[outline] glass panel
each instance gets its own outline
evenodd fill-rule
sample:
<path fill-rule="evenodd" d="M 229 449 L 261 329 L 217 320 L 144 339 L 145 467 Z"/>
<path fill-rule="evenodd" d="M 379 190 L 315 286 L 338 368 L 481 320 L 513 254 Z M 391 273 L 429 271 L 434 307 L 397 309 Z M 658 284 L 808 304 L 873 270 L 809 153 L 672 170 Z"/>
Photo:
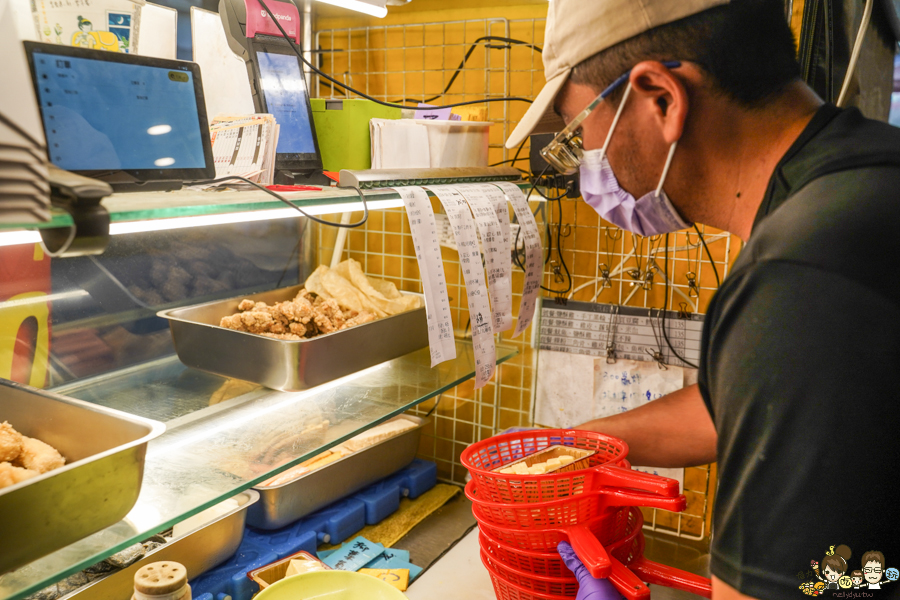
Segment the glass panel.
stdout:
<path fill-rule="evenodd" d="M 474 357 L 472 343 L 457 341 L 457 358 L 431 369 L 428 347 L 305 392 L 287 393 L 251 386 L 241 389 L 242 382 L 219 378 L 183 367 L 175 357 L 54 390 L 82 399 L 168 421 L 168 431 L 148 446 L 143 486 L 136 506 L 123 521 L 16 571 L 0 576 L 0 600 L 17 600 L 90 565 L 131 544 L 141 540 L 274 475 L 474 376 Z M 517 354 L 513 348 L 497 347 L 498 364 Z"/>
<path fill-rule="evenodd" d="M 117 370 L 174 353 L 167 321 L 155 315 L 161 309 L 195 304 L 299 284 L 298 245 L 307 237 L 308 219 L 300 218 L 112 236 L 108 250 L 101 256 L 69 258 L 50 261 L 53 300 L 48 303 L 51 316 L 49 386 Z"/>
<path fill-rule="evenodd" d="M 174 192 L 154 192 L 114 194 L 101 202 L 109 212 L 113 223 L 253 211 L 286 208 L 285 204 L 273 197 L 258 190 L 217 192 L 184 189 Z M 336 204 L 359 203 L 359 196 L 353 190 L 339 189 L 324 189 L 320 191 L 280 194 L 302 208 Z M 0 223 L 0 231 L 14 229 L 28 229 L 69 226 L 72 222 L 71 216 L 54 208 L 52 222 L 39 224 Z M 399 195 L 392 191 L 366 190 L 366 201 L 376 203 L 371 209 L 379 208 L 377 202 L 399 200 Z M 519 186 L 527 192 L 529 185 L 524 183 Z"/>

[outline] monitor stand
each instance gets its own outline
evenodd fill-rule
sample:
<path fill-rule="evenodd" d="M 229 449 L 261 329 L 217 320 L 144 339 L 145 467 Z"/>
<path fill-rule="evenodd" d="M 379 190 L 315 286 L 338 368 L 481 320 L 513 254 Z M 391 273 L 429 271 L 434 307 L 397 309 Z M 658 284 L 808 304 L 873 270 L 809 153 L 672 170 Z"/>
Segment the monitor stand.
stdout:
<path fill-rule="evenodd" d="M 329 187 L 333 181 L 320 171 L 315 171 L 295 172 L 287 170 L 275 170 L 274 183 L 280 185 L 315 185 Z"/>

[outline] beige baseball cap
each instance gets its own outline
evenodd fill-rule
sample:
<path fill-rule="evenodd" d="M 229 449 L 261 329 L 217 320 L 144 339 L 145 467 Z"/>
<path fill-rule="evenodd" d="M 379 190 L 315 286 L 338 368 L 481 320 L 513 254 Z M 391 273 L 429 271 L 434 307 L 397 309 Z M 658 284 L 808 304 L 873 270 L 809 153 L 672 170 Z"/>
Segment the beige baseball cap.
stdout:
<path fill-rule="evenodd" d="M 563 120 L 553 111 L 554 100 L 576 65 L 595 54 L 656 27 L 676 21 L 719 5 L 727 4 L 731 0 L 550 0 L 542 55 L 544 66 L 546 84 L 506 142 L 506 148 L 516 148 L 531 133 L 556 133 L 564 128 Z"/>

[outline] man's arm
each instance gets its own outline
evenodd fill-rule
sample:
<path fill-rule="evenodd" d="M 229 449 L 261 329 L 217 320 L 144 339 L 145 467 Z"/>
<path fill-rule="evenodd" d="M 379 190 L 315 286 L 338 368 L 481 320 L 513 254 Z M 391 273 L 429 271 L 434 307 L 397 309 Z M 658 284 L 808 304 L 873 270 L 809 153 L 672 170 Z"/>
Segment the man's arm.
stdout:
<path fill-rule="evenodd" d="M 577 429 L 595 431 L 623 439 L 630 447 L 628 458 L 632 464 L 642 466 L 679 468 L 707 464 L 715 461 L 717 436 L 714 425 L 697 385 L 692 385 L 624 413 L 580 424 Z"/>

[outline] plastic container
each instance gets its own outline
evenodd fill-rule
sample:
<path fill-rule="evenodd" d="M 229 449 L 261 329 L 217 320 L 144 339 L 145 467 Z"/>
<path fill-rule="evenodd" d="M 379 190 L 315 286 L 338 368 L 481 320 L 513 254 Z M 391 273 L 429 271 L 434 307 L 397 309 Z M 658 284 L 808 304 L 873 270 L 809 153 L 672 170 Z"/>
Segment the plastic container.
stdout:
<path fill-rule="evenodd" d="M 259 585 L 260 589 L 264 589 L 284 579 L 286 573 L 291 561 L 300 559 L 314 563 L 322 570 L 332 570 L 316 557 L 309 553 L 304 551 L 299 551 L 284 558 L 248 572 L 246 576 Z"/>
<path fill-rule="evenodd" d="M 488 153 L 491 122 L 441 121 L 414 119 L 415 123 L 427 125 L 428 133 L 428 142 L 431 160 L 430 168 L 465 167 L 488 167 Z"/>
<path fill-rule="evenodd" d="M 254 600 L 333 600 L 406 600 L 405 596 L 397 589 L 387 583 L 369 575 L 345 571 L 332 570 L 308 573 L 288 578 L 272 585 L 261 591 Z"/>
<path fill-rule="evenodd" d="M 495 436 L 471 445 L 462 452 L 460 461 L 469 471 L 482 498 L 492 502 L 511 503 L 548 501 L 586 492 L 596 491 L 605 486 L 613 486 L 636 489 L 672 498 L 680 493 L 678 481 L 631 470 L 626 459 L 628 447 L 624 441 L 598 433 L 575 430 L 544 429 Z M 589 467 L 581 470 L 543 475 L 518 475 L 497 473 L 495 469 L 556 445 L 575 447 L 595 451 L 588 459 Z"/>
<path fill-rule="evenodd" d="M 371 160 L 369 120 L 372 118 L 397 119 L 401 118 L 401 110 L 380 105 L 365 99 L 329 99 L 311 98 L 310 100 L 319 148 L 323 163 L 324 170 L 337 172 L 342 169 L 362 170 L 371 168 Z"/>

